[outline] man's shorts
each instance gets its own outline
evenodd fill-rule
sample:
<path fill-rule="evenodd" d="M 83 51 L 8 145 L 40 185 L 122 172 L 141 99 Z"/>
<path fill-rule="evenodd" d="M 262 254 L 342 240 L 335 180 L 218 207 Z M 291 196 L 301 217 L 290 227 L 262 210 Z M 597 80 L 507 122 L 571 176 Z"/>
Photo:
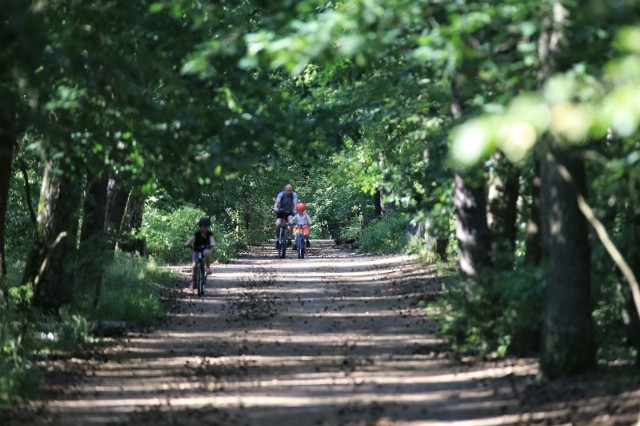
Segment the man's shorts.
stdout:
<path fill-rule="evenodd" d="M 296 226 L 296 232 L 300 232 L 298 231 L 302 230 L 302 232 L 305 236 L 309 236 L 309 230 L 310 230 L 309 226 Z"/>
<path fill-rule="evenodd" d="M 277 212 L 277 219 L 283 219 L 287 220 L 289 217 L 294 215 L 293 212 Z"/>

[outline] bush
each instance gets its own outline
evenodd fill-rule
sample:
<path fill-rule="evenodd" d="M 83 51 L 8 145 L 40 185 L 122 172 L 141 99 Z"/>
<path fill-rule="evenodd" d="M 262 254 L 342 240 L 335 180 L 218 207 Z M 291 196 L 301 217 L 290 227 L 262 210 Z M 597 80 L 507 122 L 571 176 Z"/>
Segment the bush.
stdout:
<path fill-rule="evenodd" d="M 468 288 L 460 277 L 452 278 L 442 298 L 432 304 L 441 314 L 441 334 L 447 338 L 456 352 L 468 354 L 482 354 L 493 353 L 499 357 L 508 354 L 525 355 L 537 352 L 539 348 L 544 297 L 546 283 L 542 269 L 522 266 L 516 271 L 485 271 L 481 281 Z"/>
<path fill-rule="evenodd" d="M 199 218 L 207 215 L 204 211 L 191 207 L 183 207 L 171 212 L 167 212 L 157 208 L 152 203 L 146 208 L 143 220 L 142 233 L 146 240 L 147 252 L 159 262 L 164 263 L 185 263 L 190 257 L 190 252 L 183 247 L 184 242 L 197 230 L 197 223 Z M 211 229 L 218 245 L 212 252 L 213 259 L 222 262 L 228 262 L 236 253 L 236 241 L 224 232 L 222 227 L 212 219 Z"/>
<path fill-rule="evenodd" d="M 112 263 L 106 267 L 102 286 L 102 290 L 97 308 L 93 309 L 91 297 L 82 297 L 83 305 L 78 309 L 91 320 L 121 320 L 133 325 L 145 325 L 153 322 L 165 314 L 165 309 L 161 302 L 162 295 L 172 284 L 176 280 L 173 273 L 156 265 L 154 261 L 143 258 L 136 254 L 126 253 L 117 251 Z"/>
<path fill-rule="evenodd" d="M 373 221 L 366 227 L 362 230 L 359 249 L 360 252 L 379 254 L 396 253 L 401 252 L 406 243 L 405 221 L 398 217 L 392 217 Z"/>
<path fill-rule="evenodd" d="M 23 303 L 27 303 L 33 294 L 27 286 L 15 286 L 8 282 L 6 297 L 0 297 L 0 407 L 7 406 L 13 402 L 18 401 L 24 396 L 35 394 L 40 387 L 41 381 L 41 375 L 34 367 L 28 356 L 31 351 L 24 351 L 24 340 L 33 340 L 28 338 L 24 339 L 26 332 L 30 331 L 25 326 L 24 314 L 17 308 Z M 7 278 L 0 278 L 2 280 Z"/>

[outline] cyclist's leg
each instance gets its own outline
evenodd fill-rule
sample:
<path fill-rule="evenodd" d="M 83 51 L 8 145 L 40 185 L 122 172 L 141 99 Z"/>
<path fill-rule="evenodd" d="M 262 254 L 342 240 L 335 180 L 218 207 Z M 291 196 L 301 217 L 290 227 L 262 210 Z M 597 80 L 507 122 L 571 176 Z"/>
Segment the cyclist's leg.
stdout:
<path fill-rule="evenodd" d="M 275 228 L 275 240 L 276 238 L 275 246 L 277 250 L 279 247 L 279 230 L 283 219 L 278 215 L 277 216 Z"/>
<path fill-rule="evenodd" d="M 277 240 L 278 236 L 278 232 L 282 219 L 278 217 L 276 218 L 275 227 L 275 237 Z"/>
<path fill-rule="evenodd" d="M 287 244 L 290 245 L 292 245 L 293 224 L 294 215 L 289 215 L 287 218 L 288 230 L 288 240 Z"/>
<path fill-rule="evenodd" d="M 212 274 L 211 266 L 211 250 L 207 249 L 203 251 L 203 253 L 205 260 L 206 269 L 206 273 L 209 275 Z"/>
<path fill-rule="evenodd" d="M 310 237 L 309 239 L 310 230 L 309 226 L 304 226 L 302 227 L 306 243 L 306 247 L 310 247 Z"/>

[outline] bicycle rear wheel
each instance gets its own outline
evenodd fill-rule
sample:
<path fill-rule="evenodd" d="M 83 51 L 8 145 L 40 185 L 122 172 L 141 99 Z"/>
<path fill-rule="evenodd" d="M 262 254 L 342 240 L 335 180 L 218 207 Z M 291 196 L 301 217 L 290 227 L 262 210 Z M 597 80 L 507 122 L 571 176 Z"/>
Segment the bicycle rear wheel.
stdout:
<path fill-rule="evenodd" d="M 197 284 L 198 296 L 203 296 L 204 294 L 204 285 L 206 278 L 205 272 L 204 269 L 204 263 L 201 262 L 198 267 L 199 272 L 198 273 L 198 279 Z"/>
<path fill-rule="evenodd" d="M 299 236 L 297 236 L 296 239 L 296 246 L 298 257 L 298 259 L 303 259 L 304 257 L 304 241 L 303 237 Z"/>

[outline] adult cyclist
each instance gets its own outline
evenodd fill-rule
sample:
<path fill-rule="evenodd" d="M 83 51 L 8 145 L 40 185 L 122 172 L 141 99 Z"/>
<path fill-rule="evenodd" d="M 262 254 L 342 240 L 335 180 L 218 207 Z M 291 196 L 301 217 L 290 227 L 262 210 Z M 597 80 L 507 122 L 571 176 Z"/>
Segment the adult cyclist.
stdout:
<path fill-rule="evenodd" d="M 276 241 L 276 249 L 279 249 L 278 234 L 278 230 L 283 220 L 286 220 L 289 230 L 289 236 L 287 244 L 288 246 L 292 246 L 291 234 L 292 236 L 292 222 L 294 215 L 294 209 L 297 203 L 298 198 L 297 193 L 293 191 L 293 186 L 290 184 L 286 184 L 283 191 L 278 194 L 273 208 L 276 213 L 275 235 Z"/>

